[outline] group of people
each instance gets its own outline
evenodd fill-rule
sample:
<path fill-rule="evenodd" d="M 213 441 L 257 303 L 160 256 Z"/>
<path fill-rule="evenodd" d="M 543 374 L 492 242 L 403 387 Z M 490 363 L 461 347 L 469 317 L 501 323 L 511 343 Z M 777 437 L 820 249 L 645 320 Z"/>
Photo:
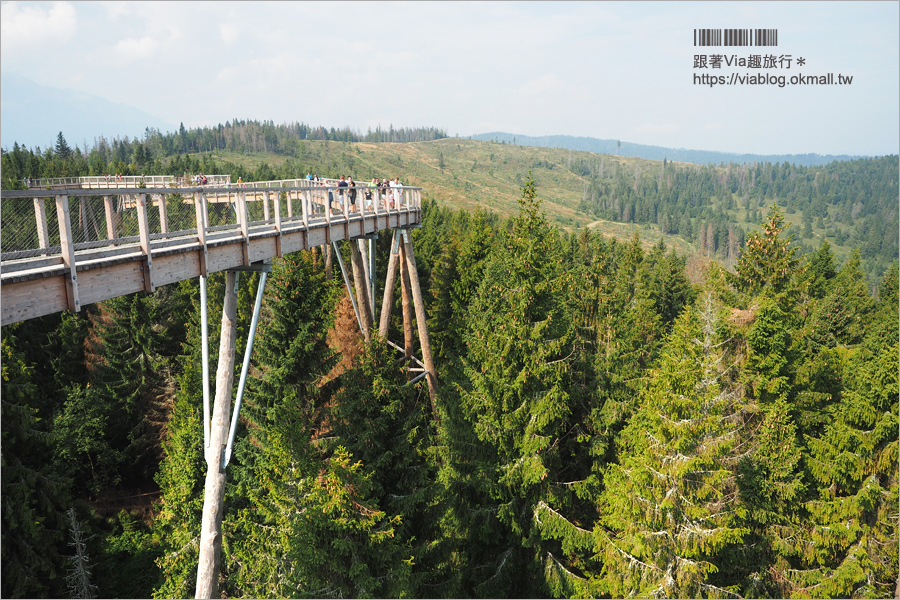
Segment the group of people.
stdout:
<path fill-rule="evenodd" d="M 353 180 L 352 176 L 341 175 L 338 183 L 337 198 L 329 191 L 329 204 L 337 200 L 341 212 L 356 212 L 358 195 L 361 188 L 366 211 L 371 211 L 375 202 L 380 202 L 384 210 L 391 210 L 398 207 L 402 204 L 402 185 L 398 176 L 392 179 L 373 178 L 368 184 L 359 184 Z M 306 177 L 309 182 L 319 182 L 319 177 L 310 173 Z"/>

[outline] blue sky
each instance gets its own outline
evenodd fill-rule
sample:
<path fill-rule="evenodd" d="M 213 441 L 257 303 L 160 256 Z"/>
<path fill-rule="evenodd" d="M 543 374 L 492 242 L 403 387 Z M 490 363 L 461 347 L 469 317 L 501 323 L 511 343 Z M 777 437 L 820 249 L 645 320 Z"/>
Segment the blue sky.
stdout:
<path fill-rule="evenodd" d="M 458 135 L 500 131 L 530 135 L 579 135 L 672 147 L 749 153 L 894 154 L 900 150 L 900 54 L 898 2 L 475 2 L 351 3 L 329 2 L 2 2 L 0 68 L 42 85 L 84 92 L 138 108 L 174 126 L 214 125 L 236 118 L 366 129 L 377 126 L 436 126 Z M 694 28 L 778 28 L 779 46 L 772 48 L 694 48 Z M 732 75 L 851 75 L 854 82 L 845 86 L 695 85 L 694 74 Z M 693 67 L 695 54 L 791 55 L 792 68 L 766 71 L 737 68 L 701 71 Z M 4 122 L 17 117 L 4 111 Z"/>

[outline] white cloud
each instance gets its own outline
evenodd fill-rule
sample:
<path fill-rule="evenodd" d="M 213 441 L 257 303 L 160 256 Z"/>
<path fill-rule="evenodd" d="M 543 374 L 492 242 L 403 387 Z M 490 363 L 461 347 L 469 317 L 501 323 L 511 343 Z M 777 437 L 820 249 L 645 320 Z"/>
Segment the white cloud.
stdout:
<path fill-rule="evenodd" d="M 228 45 L 230 45 L 239 39 L 241 31 L 240 28 L 230 23 L 222 23 L 219 28 L 220 38 Z"/>
<path fill-rule="evenodd" d="M 4 2 L 0 8 L 0 38 L 2 38 L 2 51 L 6 52 L 21 49 L 33 48 L 49 42 L 65 42 L 71 40 L 78 27 L 77 15 L 74 8 L 69 2 L 55 2 L 46 9 L 45 4 L 35 5 L 23 5 L 18 2 Z"/>
<path fill-rule="evenodd" d="M 131 38 L 120 40 L 116 45 L 114 49 L 114 62 L 121 65 L 125 65 L 142 60 L 153 58 L 156 53 L 159 46 L 158 40 L 150 36 L 146 36 L 139 39 Z"/>

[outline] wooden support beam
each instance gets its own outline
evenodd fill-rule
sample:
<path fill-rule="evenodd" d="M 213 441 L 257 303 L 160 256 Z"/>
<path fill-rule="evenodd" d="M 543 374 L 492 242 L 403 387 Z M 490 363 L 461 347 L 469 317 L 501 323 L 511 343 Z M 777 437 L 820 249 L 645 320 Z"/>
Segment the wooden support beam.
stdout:
<path fill-rule="evenodd" d="M 49 231 L 47 222 L 44 198 L 33 198 L 38 237 L 40 248 L 44 249 L 49 247 Z"/>
<path fill-rule="evenodd" d="M 216 389 L 210 433 L 209 446 L 204 453 L 207 464 L 199 552 L 196 593 L 195 598 L 219 598 L 217 587 L 222 561 L 222 518 L 224 511 L 225 471 L 222 466 L 223 453 L 227 443 L 235 358 L 235 343 L 237 324 L 237 286 L 239 279 L 237 272 L 227 270 L 216 385 Z"/>
<path fill-rule="evenodd" d="M 368 285 L 365 276 L 365 271 L 361 254 L 357 245 L 354 240 L 350 240 L 351 260 L 353 272 L 354 286 L 356 294 L 358 309 L 360 312 L 361 323 L 365 340 L 368 343 L 371 339 L 371 332 L 373 321 L 368 295 Z"/>
<path fill-rule="evenodd" d="M 158 208 L 159 212 L 160 224 L 160 233 L 168 233 L 167 208 L 164 194 L 159 194 Z"/>
<path fill-rule="evenodd" d="M 432 409 L 435 420 L 440 420 L 435 401 L 437 390 L 437 384 L 436 373 L 429 341 L 424 303 L 421 293 L 415 259 L 411 242 L 407 231 L 402 231 L 405 253 L 404 257 L 408 267 L 411 289 L 415 308 L 417 325 L 422 352 L 423 362 L 428 373 L 426 379 L 432 404 Z"/>
<path fill-rule="evenodd" d="M 414 349 L 414 340 L 412 326 L 413 317 L 410 297 L 411 293 L 410 291 L 411 287 L 409 273 L 409 264 L 406 258 L 406 247 L 401 243 L 400 248 L 401 293 L 401 302 L 403 321 L 404 345 L 404 356 L 407 360 L 413 355 Z"/>
<path fill-rule="evenodd" d="M 243 264 L 248 267 L 251 263 L 249 253 L 249 231 L 246 198 L 245 192 L 242 191 L 237 194 L 236 202 L 236 206 L 238 214 L 238 222 L 243 240 L 242 247 Z"/>
<path fill-rule="evenodd" d="M 146 202 L 146 194 L 140 193 L 136 204 L 139 228 L 140 245 L 144 258 L 142 269 L 144 274 L 143 279 L 144 285 L 144 289 L 149 292 L 154 292 L 154 288 L 152 276 L 152 260 L 149 225 Z"/>
<path fill-rule="evenodd" d="M 362 238 L 358 238 L 352 241 L 355 242 L 359 251 L 365 280 L 364 284 L 367 290 L 367 297 L 374 322 L 374 308 L 370 282 L 371 282 L 371 273 L 368 248 L 367 250 L 366 240 Z"/>
<path fill-rule="evenodd" d="M 298 198 L 300 199 L 302 206 L 302 219 L 304 227 L 308 227 L 309 219 L 309 201 L 308 192 L 306 193 L 298 193 Z"/>
<path fill-rule="evenodd" d="M 116 223 L 116 214 L 112 196 L 106 195 L 104 198 L 104 203 L 107 231 L 107 239 L 114 240 L 117 238 Z"/>
<path fill-rule="evenodd" d="M 56 196 L 57 213 L 60 235 L 60 242 L 63 261 L 67 269 L 66 282 L 67 305 L 72 312 L 80 312 L 80 303 L 78 287 L 76 262 L 74 246 L 74 240 L 72 236 L 70 208 L 67 195 Z"/>
<path fill-rule="evenodd" d="M 277 233 L 275 240 L 276 248 L 276 256 L 280 258 L 283 256 L 282 243 L 282 224 L 281 217 L 280 194 L 276 194 L 274 203 L 275 223 L 275 229 Z M 269 192 L 267 190 L 265 193 L 268 201 Z"/>
<path fill-rule="evenodd" d="M 389 252 L 389 260 L 383 297 L 379 328 L 379 335 L 383 338 L 387 338 L 390 322 L 391 309 L 393 304 L 393 293 L 395 285 L 397 268 L 399 263 L 398 233 L 395 229 L 393 232 L 391 248 Z"/>
<path fill-rule="evenodd" d="M 327 244 L 324 246 L 325 250 L 325 257 L 324 264 L 326 279 L 330 281 L 333 277 L 333 252 L 331 244 Z"/>
<path fill-rule="evenodd" d="M 81 208 L 83 215 L 84 241 L 91 241 L 100 240 L 101 236 L 100 237 L 99 225 L 88 197 L 81 197 Z M 93 240 L 89 234 L 90 228 L 93 228 L 94 235 Z"/>
<path fill-rule="evenodd" d="M 368 237 L 369 267 L 368 279 L 370 287 L 369 293 L 370 297 L 371 308 L 373 319 L 373 324 L 376 313 L 375 301 L 376 293 L 376 255 L 375 240 L 377 237 L 377 230 L 375 236 L 376 237 Z"/>

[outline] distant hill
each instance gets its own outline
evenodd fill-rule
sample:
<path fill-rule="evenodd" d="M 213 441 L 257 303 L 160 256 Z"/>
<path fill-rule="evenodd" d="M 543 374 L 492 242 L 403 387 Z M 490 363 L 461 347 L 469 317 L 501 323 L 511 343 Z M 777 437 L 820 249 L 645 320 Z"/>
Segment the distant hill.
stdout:
<path fill-rule="evenodd" d="M 559 135 L 537 137 L 501 132 L 491 132 L 469 136 L 473 140 L 513 143 L 518 145 L 557 148 L 613 155 L 641 158 L 660 161 L 665 160 L 701 164 L 717 164 L 725 163 L 744 164 L 758 162 L 782 163 L 786 162 L 800 166 L 812 166 L 823 165 L 836 161 L 845 161 L 863 158 L 859 156 L 806 154 L 784 155 L 766 155 L 746 154 L 684 149 L 676 149 L 632 143 L 618 140 Z"/>
<path fill-rule="evenodd" d="M 146 128 L 154 128 L 164 131 L 172 131 L 178 127 L 130 105 L 115 103 L 93 95 L 68 89 L 41 86 L 22 76 L 11 73 L 3 73 L 0 77 L 0 146 L 9 151 L 15 143 L 28 148 L 44 148 L 52 146 L 61 130 L 71 146 L 83 146 L 86 141 L 90 146 L 99 135 L 109 139 L 116 137 L 143 137 Z"/>

